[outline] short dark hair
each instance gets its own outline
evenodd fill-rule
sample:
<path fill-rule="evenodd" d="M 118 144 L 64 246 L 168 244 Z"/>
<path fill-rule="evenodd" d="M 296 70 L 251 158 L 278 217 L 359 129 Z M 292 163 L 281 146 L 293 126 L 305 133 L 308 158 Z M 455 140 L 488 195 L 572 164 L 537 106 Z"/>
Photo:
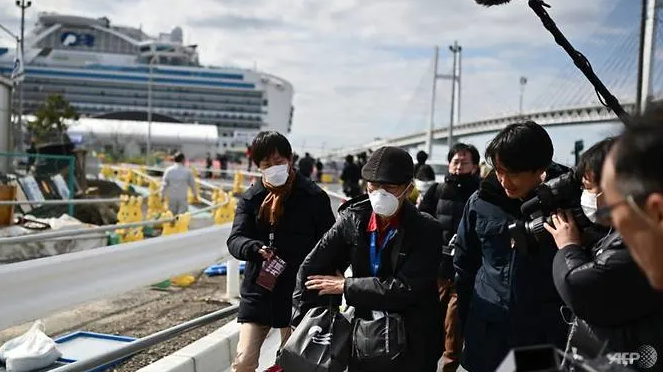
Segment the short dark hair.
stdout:
<path fill-rule="evenodd" d="M 180 163 L 184 161 L 185 160 L 185 156 L 184 154 L 180 152 L 176 152 L 174 156 L 174 161 L 178 163 Z"/>
<path fill-rule="evenodd" d="M 634 124 L 626 128 L 615 144 L 614 155 L 614 163 L 618 190 L 624 195 L 632 195 L 636 197 L 641 197 L 653 192 L 663 192 L 663 170 L 660 163 L 663 158 L 663 104 L 654 106 L 642 116 L 634 120 Z"/>
<path fill-rule="evenodd" d="M 455 155 L 461 152 L 466 152 L 470 153 L 472 160 L 473 165 L 478 165 L 480 160 L 480 155 L 478 151 L 475 146 L 459 142 L 453 145 L 449 151 L 447 157 L 448 162 L 452 162 L 451 161 Z"/>
<path fill-rule="evenodd" d="M 291 145 L 287 138 L 279 132 L 273 131 L 264 131 L 257 134 L 251 145 L 251 160 L 258 166 L 261 161 L 269 157 L 276 152 L 280 155 L 287 158 L 291 158 L 293 154 Z"/>
<path fill-rule="evenodd" d="M 416 158 L 418 163 L 425 163 L 428 158 L 428 154 L 425 151 L 421 150 L 416 154 Z"/>
<path fill-rule="evenodd" d="M 579 175 L 583 176 L 591 174 L 593 178 L 592 181 L 599 185 L 602 177 L 602 166 L 610 150 L 615 142 L 614 137 L 608 137 L 592 146 L 582 154 L 575 169 Z"/>
<path fill-rule="evenodd" d="M 498 133 L 494 139 L 489 143 L 486 149 L 485 157 L 491 167 L 496 168 L 497 159 L 506 170 L 513 172 L 530 172 L 545 169 L 552 163 L 553 153 L 553 143 L 547 131 L 541 126 L 533 121 L 528 121 L 520 123 L 510 124 Z"/>

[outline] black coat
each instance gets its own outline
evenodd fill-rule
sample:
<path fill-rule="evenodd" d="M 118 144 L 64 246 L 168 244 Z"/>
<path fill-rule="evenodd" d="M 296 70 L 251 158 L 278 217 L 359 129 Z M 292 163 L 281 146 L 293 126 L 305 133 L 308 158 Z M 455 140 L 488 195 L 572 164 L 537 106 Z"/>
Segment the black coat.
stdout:
<path fill-rule="evenodd" d="M 663 370 L 663 360 L 660 356 L 663 351 L 663 296 L 652 288 L 647 279 L 632 258 L 618 233 L 609 235 L 590 250 L 577 245 L 571 245 L 559 250 L 555 258 L 553 268 L 555 284 L 564 301 L 575 314 L 584 321 L 590 330 L 599 340 L 607 342 L 607 351 L 622 352 L 632 352 L 647 344 L 652 347 L 660 354 L 655 366 L 643 370 L 655 371 Z"/>
<path fill-rule="evenodd" d="M 442 348 L 439 332 L 441 321 L 436 284 L 437 269 L 440 259 L 441 228 L 438 222 L 430 216 L 420 212 L 408 201 L 404 202 L 400 217 L 400 225 L 396 234 L 385 249 L 377 278 L 372 276 L 370 269 L 369 238 L 366 230 L 372 211 L 368 196 L 364 196 L 348 201 L 342 208 L 341 217 L 320 241 L 303 263 L 297 276 L 297 285 L 294 297 L 294 311 L 293 324 L 297 325 L 307 310 L 314 306 L 325 306 L 329 299 L 318 296 L 316 291 L 305 290 L 304 284 L 308 276 L 317 274 L 330 275 L 337 270 L 344 272 L 351 264 L 353 276 L 345 280 L 344 294 L 347 304 L 355 307 L 355 316 L 369 320 L 373 310 L 392 311 L 403 315 L 407 334 L 408 348 L 400 371 L 435 372 Z M 394 274 L 393 266 L 397 267 Z"/>
<path fill-rule="evenodd" d="M 452 237 L 456 234 L 458 226 L 461 220 L 466 203 L 472 194 L 478 189 L 480 182 L 480 178 L 473 175 L 455 176 L 457 175 L 446 175 L 444 183 L 436 184 L 431 185 L 423 197 L 419 209 L 436 217 L 442 225 L 443 233 L 442 245 L 447 247 Z M 438 272 L 438 277 L 442 279 L 454 280 L 453 257 L 449 255 L 443 255 Z"/>
<path fill-rule="evenodd" d="M 244 277 L 241 287 L 241 297 L 238 321 L 267 325 L 277 328 L 288 327 L 291 319 L 292 299 L 296 274 L 301 263 L 322 236 L 333 224 L 335 220 L 328 195 L 310 180 L 297 173 L 292 192 L 285 203 L 284 212 L 275 230 L 275 246 L 277 255 L 287 262 L 287 267 L 278 279 L 272 293 L 255 283 L 264 260 L 258 251 L 264 245 L 269 245 L 270 226 L 257 220 L 258 211 L 268 193 L 260 180 L 245 192 L 238 202 L 233 227 L 227 242 L 228 249 L 235 258 L 246 261 Z"/>
<path fill-rule="evenodd" d="M 547 231 L 538 241 L 530 241 L 529 249 L 514 246 L 508 228 L 509 224 L 523 217 L 520 211 L 522 201 L 508 198 L 493 171 L 482 182 L 479 190 L 468 201 L 458 231 L 457 245 L 454 258 L 460 325 L 465 341 L 461 364 L 471 372 L 493 372 L 512 348 L 540 344 L 552 344 L 564 350 L 568 327 L 559 311 L 563 303 L 554 286 L 552 275 L 552 264 L 557 248 Z M 567 168 L 555 165 L 547 170 L 548 180 L 566 172 Z"/>

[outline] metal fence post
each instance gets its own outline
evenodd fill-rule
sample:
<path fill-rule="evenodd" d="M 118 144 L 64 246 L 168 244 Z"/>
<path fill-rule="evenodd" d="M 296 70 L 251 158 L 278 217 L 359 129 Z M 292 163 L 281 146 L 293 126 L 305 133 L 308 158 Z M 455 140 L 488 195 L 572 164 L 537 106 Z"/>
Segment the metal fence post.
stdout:
<path fill-rule="evenodd" d="M 74 184 L 75 178 L 75 157 L 71 156 L 73 157 L 69 157 L 69 180 L 68 184 L 69 188 L 69 200 L 73 200 L 75 192 Z M 69 203 L 68 208 L 68 214 L 72 217 L 74 217 L 74 204 Z"/>
<path fill-rule="evenodd" d="M 233 258 L 228 261 L 227 264 L 226 282 L 227 296 L 228 300 L 239 298 L 240 295 L 239 290 L 239 261 Z"/>

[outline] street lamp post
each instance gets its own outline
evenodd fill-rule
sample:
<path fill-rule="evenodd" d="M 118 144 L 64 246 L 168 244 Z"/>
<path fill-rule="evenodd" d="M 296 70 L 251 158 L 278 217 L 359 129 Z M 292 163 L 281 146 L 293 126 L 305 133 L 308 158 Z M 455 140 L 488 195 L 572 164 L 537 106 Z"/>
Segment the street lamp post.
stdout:
<path fill-rule="evenodd" d="M 25 63 L 24 58 L 24 40 L 25 18 L 25 13 L 26 9 L 33 5 L 31 1 L 20 0 L 16 0 L 14 4 L 21 9 L 20 42 L 21 63 Z M 20 82 L 19 89 L 19 104 L 18 127 L 18 131 L 17 135 L 18 143 L 18 149 L 22 151 L 23 145 L 22 125 L 23 121 L 22 117 L 23 115 L 23 84 L 24 83 Z"/>
<path fill-rule="evenodd" d="M 148 95 L 147 99 L 148 107 L 147 113 L 148 129 L 146 145 L 145 163 L 148 167 L 150 165 L 151 141 L 152 117 L 152 81 L 153 65 L 156 54 L 150 57 L 148 77 Z"/>
<path fill-rule="evenodd" d="M 519 110 L 519 114 L 522 118 L 523 114 L 523 105 L 524 93 L 525 87 L 527 83 L 527 78 L 525 77 L 520 77 L 520 91 Z"/>

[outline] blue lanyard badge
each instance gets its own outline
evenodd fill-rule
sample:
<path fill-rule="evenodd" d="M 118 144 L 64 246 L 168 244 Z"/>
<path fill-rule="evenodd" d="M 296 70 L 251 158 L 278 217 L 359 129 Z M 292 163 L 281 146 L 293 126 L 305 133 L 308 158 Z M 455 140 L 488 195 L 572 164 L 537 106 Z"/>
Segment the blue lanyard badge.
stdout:
<path fill-rule="evenodd" d="M 375 231 L 371 233 L 370 242 L 370 253 L 371 269 L 373 276 L 377 276 L 378 271 L 381 265 L 381 259 L 383 250 L 395 234 L 396 230 L 389 230 L 379 251 L 377 251 L 377 232 Z"/>

